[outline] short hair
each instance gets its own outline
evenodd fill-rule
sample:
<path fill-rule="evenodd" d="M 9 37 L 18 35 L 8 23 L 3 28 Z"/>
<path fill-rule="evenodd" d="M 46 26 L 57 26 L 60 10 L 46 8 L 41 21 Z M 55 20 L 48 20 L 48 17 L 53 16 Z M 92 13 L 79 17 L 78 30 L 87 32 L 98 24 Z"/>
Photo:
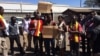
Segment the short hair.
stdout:
<path fill-rule="evenodd" d="M 0 5 L 0 10 L 3 9 L 2 5 L 1 7 Z"/>
<path fill-rule="evenodd" d="M 63 19 L 65 18 L 61 15 L 60 16 L 59 14 L 58 19 L 62 18 Z"/>
<path fill-rule="evenodd" d="M 40 14 L 38 13 L 40 12 L 36 11 L 32 14 Z"/>

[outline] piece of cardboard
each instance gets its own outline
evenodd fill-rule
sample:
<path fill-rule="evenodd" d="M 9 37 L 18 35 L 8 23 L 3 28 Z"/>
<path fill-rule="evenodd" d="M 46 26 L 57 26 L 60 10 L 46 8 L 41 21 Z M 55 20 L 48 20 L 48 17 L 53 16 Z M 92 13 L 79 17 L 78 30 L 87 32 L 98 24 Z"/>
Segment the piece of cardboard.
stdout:
<path fill-rule="evenodd" d="M 52 3 L 48 2 L 39 2 L 38 5 L 38 11 L 41 13 L 51 13 L 52 5 Z"/>
<path fill-rule="evenodd" d="M 58 33 L 58 29 L 57 26 L 43 26 L 42 35 L 43 33 L 43 38 L 55 38 L 56 37 Z"/>

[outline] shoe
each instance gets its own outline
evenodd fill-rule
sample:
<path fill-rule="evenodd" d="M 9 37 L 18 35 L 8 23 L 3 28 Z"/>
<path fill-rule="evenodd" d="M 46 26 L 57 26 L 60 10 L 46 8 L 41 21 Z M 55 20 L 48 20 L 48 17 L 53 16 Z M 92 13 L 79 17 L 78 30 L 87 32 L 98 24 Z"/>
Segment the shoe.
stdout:
<path fill-rule="evenodd" d="M 24 51 L 19 54 L 24 55 L 25 55 L 25 52 Z"/>

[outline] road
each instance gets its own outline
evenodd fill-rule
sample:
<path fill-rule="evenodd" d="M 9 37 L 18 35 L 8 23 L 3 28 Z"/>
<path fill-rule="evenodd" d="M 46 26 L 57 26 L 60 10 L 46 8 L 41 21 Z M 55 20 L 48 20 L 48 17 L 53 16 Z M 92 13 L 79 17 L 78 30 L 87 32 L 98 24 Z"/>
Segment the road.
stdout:
<path fill-rule="evenodd" d="M 66 38 L 66 48 L 65 55 L 63 56 L 71 56 L 69 50 L 70 50 L 69 45 L 68 34 L 65 35 L 67 35 Z M 25 55 L 23 56 L 35 56 L 34 51 L 34 50 L 33 39 L 31 45 L 32 45 L 32 49 L 31 50 L 27 50 Z M 15 49 L 14 48 L 15 51 L 13 52 L 17 55 L 15 56 L 22 56 L 18 53 L 20 52 L 18 51 L 16 43 L 14 41 L 14 45 Z M 11 56 L 10 52 L 10 48 L 9 37 L 7 37 L 6 40 L 7 40 L 7 44 L 9 52 L 9 56 Z M 24 37 L 20 36 L 21 45 L 23 45 L 23 38 Z M 58 51 L 57 56 L 59 56 L 59 52 Z M 45 52 L 44 46 L 43 49 Z M 1 53 L 1 49 L 0 48 L 0 53 Z M 0 54 L 0 55 L 1 56 L 3 55 Z M 96 56 L 98 56 L 97 54 Z M 81 49 L 80 50 L 81 52 Z M 99 54 L 99 56 L 100 56 L 100 55 Z"/>

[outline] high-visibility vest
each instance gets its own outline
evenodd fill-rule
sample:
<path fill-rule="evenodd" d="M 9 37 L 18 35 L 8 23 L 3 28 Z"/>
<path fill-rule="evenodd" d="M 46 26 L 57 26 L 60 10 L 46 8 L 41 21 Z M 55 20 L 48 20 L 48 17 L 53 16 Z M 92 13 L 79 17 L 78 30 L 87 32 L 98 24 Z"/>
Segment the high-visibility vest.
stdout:
<path fill-rule="evenodd" d="M 3 16 L 1 14 L 0 17 L 0 21 L 3 21 L 3 24 L 6 25 L 6 21 L 5 21 Z"/>
<path fill-rule="evenodd" d="M 3 16 L 0 15 L 0 19 L 3 19 Z"/>
<path fill-rule="evenodd" d="M 80 39 L 79 38 L 79 34 L 76 34 L 74 35 L 75 41 L 76 42 L 78 43 Z M 75 31 L 79 31 L 79 24 L 76 20 L 75 25 Z"/>
<path fill-rule="evenodd" d="M 43 21 L 41 20 L 37 20 L 37 24 L 36 29 L 34 35 L 35 36 L 39 36 L 40 32 L 41 33 L 43 26 Z"/>
<path fill-rule="evenodd" d="M 71 28 L 74 28 L 74 31 L 78 31 L 81 32 L 82 30 L 82 28 L 80 24 L 76 21 L 74 25 L 72 25 L 74 26 L 70 25 Z M 81 39 L 80 34 L 72 34 L 72 39 L 77 43 L 79 43 Z"/>

